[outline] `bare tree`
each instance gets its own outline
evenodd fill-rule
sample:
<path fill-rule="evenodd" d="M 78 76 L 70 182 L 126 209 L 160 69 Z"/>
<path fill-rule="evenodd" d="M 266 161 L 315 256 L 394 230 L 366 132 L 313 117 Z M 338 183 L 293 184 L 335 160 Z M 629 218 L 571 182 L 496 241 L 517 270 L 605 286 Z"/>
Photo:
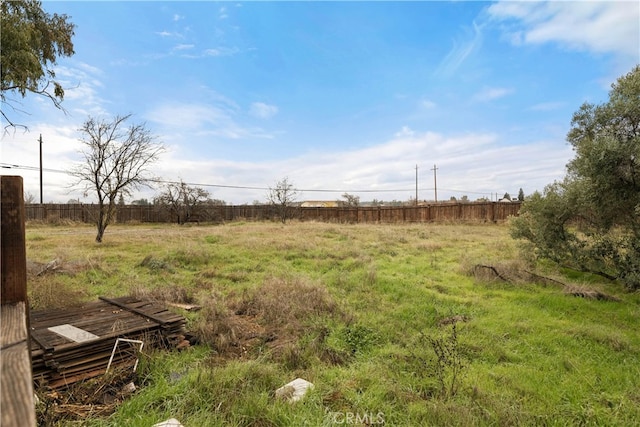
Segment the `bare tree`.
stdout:
<path fill-rule="evenodd" d="M 32 204 L 36 203 L 35 196 L 31 193 L 29 192 L 25 192 L 24 195 L 24 203 L 27 204 Z"/>
<path fill-rule="evenodd" d="M 267 196 L 268 203 L 275 208 L 278 216 L 283 224 L 289 219 L 292 219 L 295 213 L 295 203 L 298 193 L 294 186 L 289 181 L 287 176 L 280 181 L 276 183 L 275 187 L 270 187 Z"/>
<path fill-rule="evenodd" d="M 84 185 L 85 196 L 93 192 L 97 197 L 98 211 L 96 221 L 97 231 L 96 242 L 101 243 L 107 226 L 115 219 L 118 195 L 131 195 L 131 190 L 148 185 L 150 178 L 148 167 L 157 160 L 164 148 L 162 144 L 157 143 L 145 124 L 133 124 L 126 128 L 126 123 L 130 115 L 116 116 L 111 121 L 99 120 L 89 117 L 80 130 L 81 134 L 80 142 L 85 146 L 82 152 L 85 161 L 70 172 L 77 178 L 77 184 Z"/>
<path fill-rule="evenodd" d="M 192 187 L 180 180 L 180 182 L 170 182 L 165 185 L 165 189 L 156 199 L 156 203 L 161 205 L 168 206 L 169 210 L 177 217 L 178 224 L 183 224 L 197 217 L 199 207 L 203 205 L 209 201 L 209 192 L 199 187 Z"/>
<path fill-rule="evenodd" d="M 351 207 L 358 207 L 360 204 L 360 197 L 358 196 L 347 193 L 343 193 L 341 198 L 346 199 L 342 202 L 344 206 Z"/>

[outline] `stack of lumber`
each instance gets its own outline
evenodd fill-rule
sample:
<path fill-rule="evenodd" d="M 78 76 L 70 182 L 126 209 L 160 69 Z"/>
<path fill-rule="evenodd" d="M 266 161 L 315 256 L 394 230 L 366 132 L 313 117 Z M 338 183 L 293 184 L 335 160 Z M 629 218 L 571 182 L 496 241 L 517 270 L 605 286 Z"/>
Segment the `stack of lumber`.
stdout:
<path fill-rule="evenodd" d="M 113 352 L 112 368 L 134 366 L 137 359 L 137 346 L 129 342 L 120 342 L 114 353 L 114 347 L 117 339 L 138 340 L 144 343 L 145 348 L 162 346 L 172 348 L 185 346 L 184 317 L 169 311 L 163 305 L 150 301 L 146 301 L 133 297 L 126 297 L 111 299 L 101 297 L 99 301 L 86 304 L 78 307 L 52 310 L 32 311 L 30 317 L 30 346 L 33 377 L 36 384 L 53 388 L 65 387 L 78 381 L 104 374 Z"/>

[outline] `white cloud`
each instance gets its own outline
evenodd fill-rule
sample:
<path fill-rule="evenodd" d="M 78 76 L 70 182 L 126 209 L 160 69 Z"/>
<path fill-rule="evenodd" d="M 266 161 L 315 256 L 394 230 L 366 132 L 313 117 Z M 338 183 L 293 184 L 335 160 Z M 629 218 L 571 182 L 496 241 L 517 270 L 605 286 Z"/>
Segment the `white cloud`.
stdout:
<path fill-rule="evenodd" d="M 232 121 L 229 111 L 219 107 L 199 104 L 172 103 L 160 105 L 147 112 L 146 117 L 149 121 L 156 122 L 160 127 L 169 128 L 184 129 L 188 131 L 196 131 L 200 130 L 207 125 L 218 125 Z"/>
<path fill-rule="evenodd" d="M 466 193 L 472 199 L 492 193 L 516 193 L 521 186 L 528 194 L 563 176 L 565 163 L 573 156 L 570 147 L 562 141 L 536 141 L 524 144 L 505 145 L 498 134 L 468 133 L 459 135 L 417 131 L 404 127 L 386 141 L 360 149 L 331 152 L 307 152 L 298 156 L 284 156 L 274 160 L 229 160 L 213 155 L 204 155 L 200 149 L 195 153 L 183 151 L 185 139 L 192 142 L 193 146 L 205 148 L 211 139 L 208 135 L 193 131 L 189 126 L 196 126 L 200 131 L 208 129 L 206 123 L 219 120 L 226 115 L 208 106 L 175 105 L 157 109 L 151 117 L 169 122 L 168 127 L 161 129 L 161 139 L 170 147 L 153 169 L 153 173 L 169 180 L 181 178 L 187 182 L 214 185 L 206 188 L 215 197 L 236 204 L 265 200 L 266 190 L 227 188 L 221 186 L 269 187 L 286 175 L 296 187 L 303 190 L 336 190 L 332 192 L 302 192 L 301 199 L 337 200 L 344 191 L 360 195 L 362 200 L 406 200 L 415 194 L 415 165 L 419 166 L 419 198 L 433 200 L 433 164 L 438 166 L 438 199 L 447 199 L 452 195 L 459 197 Z M 73 127 L 37 127 L 44 137 L 45 168 L 66 170 L 79 160 L 77 134 Z M 37 167 L 38 152 L 37 134 L 18 134 L 2 138 L 2 162 Z M 74 197 L 90 203 L 92 196 L 84 197 L 79 189 L 70 188 L 71 178 L 65 174 L 45 172 L 45 201 L 65 202 Z M 39 195 L 38 171 L 23 171 L 26 192 Z M 140 190 L 133 198 L 152 198 L 157 190 Z M 225 130 L 244 132 L 240 128 Z"/>
<path fill-rule="evenodd" d="M 415 134 L 416 133 L 407 126 L 403 126 L 400 131 L 395 134 L 395 137 L 398 138 L 413 137 Z"/>
<path fill-rule="evenodd" d="M 174 46 L 173 50 L 176 51 L 182 50 L 186 50 L 193 49 L 195 46 L 192 44 L 179 44 L 175 46 Z"/>
<path fill-rule="evenodd" d="M 436 69 L 435 74 L 446 77 L 451 75 L 456 72 L 469 56 L 479 49 L 483 41 L 482 30 L 481 26 L 473 22 L 472 30 L 467 29 L 464 40 L 454 40 L 454 44 L 452 48 Z"/>
<path fill-rule="evenodd" d="M 184 19 L 184 16 L 182 16 L 178 14 L 174 14 L 173 16 L 173 20 L 174 22 L 177 21 Z"/>
<path fill-rule="evenodd" d="M 40 123 L 30 124 L 31 132 L 25 133 L 19 132 L 2 135 L 1 150 L 1 161 L 15 166 L 10 169 L 2 169 L 3 173 L 17 174 L 23 177 L 24 192 L 36 196 L 36 200 L 39 201 L 40 188 L 39 165 L 39 155 L 40 145 L 37 141 L 42 134 L 43 172 L 43 199 L 45 203 L 52 202 L 66 202 L 72 198 L 81 198 L 83 194 L 72 186 L 73 178 L 65 172 L 71 169 L 80 159 L 78 152 L 81 147 L 76 130 L 77 126 L 70 125 L 64 126 L 58 126 Z"/>
<path fill-rule="evenodd" d="M 420 104 L 422 108 L 428 109 L 432 109 L 436 107 L 437 105 L 436 103 L 430 100 L 426 99 L 423 99 Z"/>
<path fill-rule="evenodd" d="M 259 102 L 253 102 L 250 107 L 249 112 L 252 116 L 257 117 L 263 119 L 268 119 L 274 116 L 278 113 L 278 107 L 274 105 L 270 105 L 265 103 Z"/>
<path fill-rule="evenodd" d="M 530 106 L 530 110 L 537 111 L 550 111 L 557 110 L 565 106 L 567 104 L 563 102 L 543 102 L 545 103 L 540 103 L 536 104 L 531 107 Z"/>
<path fill-rule="evenodd" d="M 160 132 L 163 140 L 175 143 L 181 143 L 187 146 L 194 146 L 199 139 L 206 139 L 212 137 L 237 140 L 246 138 L 271 139 L 273 135 L 259 128 L 243 125 L 235 110 L 231 105 L 222 103 L 218 105 L 177 103 L 158 105 L 144 115 L 148 120 L 155 123 L 156 127 Z"/>
<path fill-rule="evenodd" d="M 488 9 L 488 14 L 496 20 L 516 22 L 507 32 L 508 36 L 514 43 L 539 44 L 554 42 L 566 48 L 601 53 L 612 53 L 629 57 L 636 61 L 639 57 L 640 47 L 640 3 L 636 1 L 587 1 L 519 2 L 503 1 L 492 5 Z"/>
<path fill-rule="evenodd" d="M 74 66 L 62 66 L 56 68 L 56 75 L 60 83 L 65 89 L 65 94 L 63 107 L 73 114 L 83 117 L 88 115 L 101 116 L 107 113 L 105 106 L 107 103 L 99 94 L 99 90 L 103 88 L 102 78 L 104 73 L 98 68 L 83 63 L 79 63 Z"/>
<path fill-rule="evenodd" d="M 473 96 L 473 100 L 479 102 L 486 102 L 501 98 L 506 96 L 514 92 L 512 89 L 507 88 L 491 87 L 487 87 L 477 93 Z"/>
<path fill-rule="evenodd" d="M 206 49 L 203 52 L 203 56 L 210 56 L 214 57 L 223 56 L 230 56 L 239 53 L 239 49 L 236 47 L 227 47 L 222 46 L 214 48 Z"/>

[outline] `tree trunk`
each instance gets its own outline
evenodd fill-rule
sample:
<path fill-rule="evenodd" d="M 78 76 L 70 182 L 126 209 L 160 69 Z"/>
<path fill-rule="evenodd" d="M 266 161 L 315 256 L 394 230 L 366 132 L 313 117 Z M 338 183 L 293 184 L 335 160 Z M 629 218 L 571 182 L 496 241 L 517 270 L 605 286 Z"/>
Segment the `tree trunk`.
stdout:
<path fill-rule="evenodd" d="M 98 207 L 98 211 L 97 230 L 97 234 L 95 239 L 96 243 L 101 243 L 103 238 L 104 233 L 106 228 L 106 222 L 107 216 L 104 210 L 104 203 L 99 201 Z"/>
<path fill-rule="evenodd" d="M 95 239 L 96 243 L 101 243 L 104 233 L 104 228 L 99 225 L 98 227 L 98 231 L 97 235 Z"/>

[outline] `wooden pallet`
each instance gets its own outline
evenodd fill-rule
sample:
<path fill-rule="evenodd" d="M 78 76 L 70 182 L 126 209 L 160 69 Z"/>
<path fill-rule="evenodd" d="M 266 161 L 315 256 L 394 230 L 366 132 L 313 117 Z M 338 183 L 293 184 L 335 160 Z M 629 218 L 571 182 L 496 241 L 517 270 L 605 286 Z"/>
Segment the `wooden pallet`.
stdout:
<path fill-rule="evenodd" d="M 30 315 L 30 345 L 33 379 L 37 385 L 53 388 L 61 388 L 82 380 L 104 374 L 116 342 L 118 338 L 143 341 L 146 347 L 175 347 L 184 345 L 185 335 L 184 326 L 186 322 L 183 317 L 168 310 L 161 304 L 132 297 L 124 297 L 113 299 L 101 297 L 99 301 L 86 304 L 78 307 L 52 310 L 33 311 Z M 125 343 L 116 349 L 112 363 L 112 367 L 133 366 L 137 358 L 136 349 Z M 64 336 L 49 329 L 62 326 L 60 329 L 80 330 L 87 333 L 88 340 L 82 342 L 82 336 Z"/>

